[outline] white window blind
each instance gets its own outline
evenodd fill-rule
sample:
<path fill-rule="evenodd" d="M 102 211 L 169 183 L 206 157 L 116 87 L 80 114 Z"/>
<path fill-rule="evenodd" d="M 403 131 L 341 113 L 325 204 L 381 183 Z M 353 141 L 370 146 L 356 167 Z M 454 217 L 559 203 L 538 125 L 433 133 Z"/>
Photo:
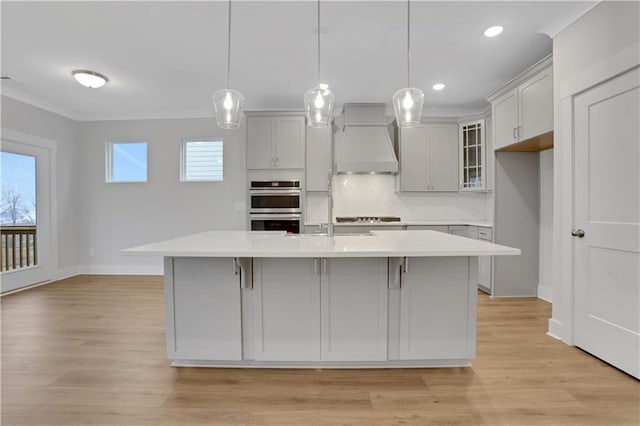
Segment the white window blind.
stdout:
<path fill-rule="evenodd" d="M 223 141 L 183 141 L 182 154 L 181 181 L 223 181 Z"/>

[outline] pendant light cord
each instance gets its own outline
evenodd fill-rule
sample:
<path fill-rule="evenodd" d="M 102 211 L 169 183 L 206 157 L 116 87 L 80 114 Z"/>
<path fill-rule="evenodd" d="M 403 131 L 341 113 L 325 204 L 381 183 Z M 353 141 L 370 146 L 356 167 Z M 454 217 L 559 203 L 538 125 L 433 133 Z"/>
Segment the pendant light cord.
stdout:
<path fill-rule="evenodd" d="M 227 64 L 227 87 L 229 90 L 230 86 L 230 60 L 231 38 L 231 0 L 229 0 L 228 5 L 228 35 Z"/>
<path fill-rule="evenodd" d="M 407 87 L 410 87 L 410 0 L 407 0 Z"/>
<path fill-rule="evenodd" d="M 320 0 L 318 0 L 317 3 L 317 54 L 318 52 L 317 59 L 317 64 L 318 68 L 317 71 L 318 87 L 320 84 L 320 30 L 321 32 L 320 25 Z"/>

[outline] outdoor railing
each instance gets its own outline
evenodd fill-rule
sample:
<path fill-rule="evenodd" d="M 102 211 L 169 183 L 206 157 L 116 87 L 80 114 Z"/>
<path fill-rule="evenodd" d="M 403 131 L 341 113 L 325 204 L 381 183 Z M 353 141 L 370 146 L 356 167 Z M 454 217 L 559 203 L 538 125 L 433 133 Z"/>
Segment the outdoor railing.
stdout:
<path fill-rule="evenodd" d="M 0 271 L 7 271 L 35 265 L 37 264 L 37 250 L 36 225 L 16 225 L 14 226 L 1 226 L 1 244 Z"/>

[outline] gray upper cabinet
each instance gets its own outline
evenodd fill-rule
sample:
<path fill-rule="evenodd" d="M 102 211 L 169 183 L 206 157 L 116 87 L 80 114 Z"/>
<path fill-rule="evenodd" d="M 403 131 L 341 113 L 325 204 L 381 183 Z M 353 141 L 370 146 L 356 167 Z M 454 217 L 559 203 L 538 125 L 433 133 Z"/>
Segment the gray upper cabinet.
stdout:
<path fill-rule="evenodd" d="M 553 78 L 551 62 L 551 58 L 546 58 L 499 91 L 487 98 L 492 105 L 494 149 L 499 150 L 541 135 L 553 131 Z"/>
<path fill-rule="evenodd" d="M 400 129 L 399 145 L 400 163 L 400 169 L 397 179 L 397 189 L 402 192 L 427 191 L 442 191 L 457 192 L 459 187 L 458 176 L 458 129 L 456 124 L 430 124 L 413 128 Z"/>
<path fill-rule="evenodd" d="M 306 165 L 305 169 L 306 175 L 306 191 L 327 191 L 328 170 L 332 168 L 332 126 L 328 126 L 321 128 L 315 128 L 307 127 L 306 132 Z"/>
<path fill-rule="evenodd" d="M 248 115 L 247 120 L 247 169 L 300 169 L 304 168 L 305 119 L 303 115 Z"/>
<path fill-rule="evenodd" d="M 518 87 L 518 107 L 520 126 L 518 135 L 520 140 L 525 140 L 553 130 L 553 95 L 552 68 L 550 66 Z"/>
<path fill-rule="evenodd" d="M 477 120 L 460 123 L 460 191 L 484 191 L 486 188 L 486 178 L 487 172 L 485 140 L 485 119 Z"/>

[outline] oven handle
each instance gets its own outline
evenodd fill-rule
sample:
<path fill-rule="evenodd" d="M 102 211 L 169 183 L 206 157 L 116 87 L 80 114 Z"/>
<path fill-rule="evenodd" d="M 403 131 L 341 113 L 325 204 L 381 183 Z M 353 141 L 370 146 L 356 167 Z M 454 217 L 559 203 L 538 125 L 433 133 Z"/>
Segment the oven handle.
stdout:
<path fill-rule="evenodd" d="M 301 191 L 299 190 L 294 190 L 288 189 L 284 190 L 264 189 L 250 189 L 250 195 L 265 195 L 269 196 L 270 195 L 300 195 Z"/>
<path fill-rule="evenodd" d="M 250 210 L 250 214 L 300 214 L 302 209 L 298 208 L 252 208 Z"/>
<path fill-rule="evenodd" d="M 252 220 L 299 220 L 301 216 L 300 214 L 255 214 L 251 213 L 249 218 Z"/>

